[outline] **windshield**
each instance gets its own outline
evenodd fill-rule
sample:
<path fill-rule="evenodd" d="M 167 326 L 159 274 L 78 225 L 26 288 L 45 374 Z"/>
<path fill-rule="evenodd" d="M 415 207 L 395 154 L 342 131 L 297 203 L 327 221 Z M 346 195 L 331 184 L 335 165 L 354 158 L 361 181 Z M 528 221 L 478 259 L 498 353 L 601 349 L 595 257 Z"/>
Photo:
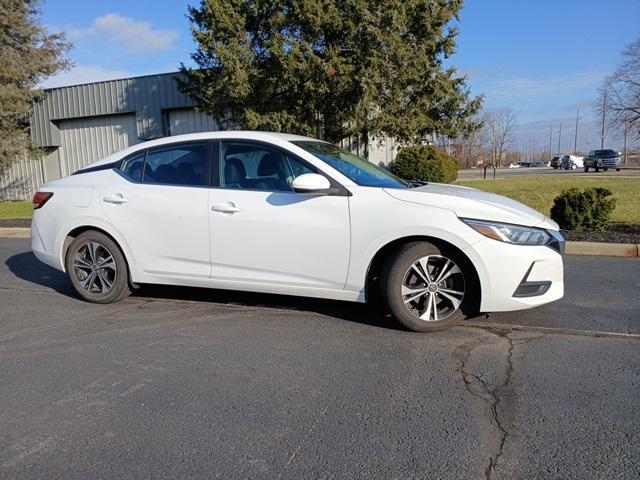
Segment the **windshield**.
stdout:
<path fill-rule="evenodd" d="M 407 188 L 407 183 L 383 169 L 370 162 L 355 155 L 346 150 L 338 148 L 328 143 L 317 141 L 293 141 L 294 144 L 310 153 L 337 170 L 359 186 L 393 188 Z"/>
<path fill-rule="evenodd" d="M 608 149 L 604 149 L 606 150 L 596 150 L 595 153 L 596 156 L 615 156 L 619 155 L 615 151 Z"/>

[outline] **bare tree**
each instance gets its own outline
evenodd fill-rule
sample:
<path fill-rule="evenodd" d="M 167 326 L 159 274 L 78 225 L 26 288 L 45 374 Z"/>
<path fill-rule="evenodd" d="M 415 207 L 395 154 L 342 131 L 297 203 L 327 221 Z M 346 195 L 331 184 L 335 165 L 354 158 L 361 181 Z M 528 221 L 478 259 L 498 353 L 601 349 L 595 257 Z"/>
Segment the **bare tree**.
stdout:
<path fill-rule="evenodd" d="M 623 53 L 623 61 L 612 75 L 607 77 L 601 90 L 601 95 L 606 95 L 606 101 L 599 102 L 599 115 L 607 117 L 607 122 L 613 127 L 634 131 L 640 139 L 640 38 L 627 47 Z"/>
<path fill-rule="evenodd" d="M 471 120 L 480 127 L 469 131 L 455 139 L 458 149 L 462 166 L 467 167 L 477 166 L 479 163 L 487 161 L 488 157 L 486 149 L 487 142 L 486 119 L 486 114 L 474 116 Z"/>
<path fill-rule="evenodd" d="M 484 123 L 487 130 L 488 138 L 492 148 L 495 152 L 496 164 L 503 163 L 506 153 L 511 149 L 514 138 L 514 134 L 517 127 L 517 114 L 512 108 L 503 108 L 488 113 Z"/>

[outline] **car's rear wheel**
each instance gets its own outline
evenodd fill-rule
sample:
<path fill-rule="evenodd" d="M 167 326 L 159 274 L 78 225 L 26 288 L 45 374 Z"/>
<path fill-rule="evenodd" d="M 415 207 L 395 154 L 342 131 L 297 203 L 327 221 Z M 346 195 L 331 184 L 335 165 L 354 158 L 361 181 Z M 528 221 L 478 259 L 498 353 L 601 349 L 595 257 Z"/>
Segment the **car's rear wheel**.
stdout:
<path fill-rule="evenodd" d="M 603 168 L 603 171 L 606 171 L 604 172 L 608 171 L 608 168 Z"/>
<path fill-rule="evenodd" d="M 468 291 L 472 286 L 470 275 L 459 255 L 447 249 L 442 249 L 428 242 L 408 243 L 388 260 L 383 271 L 381 282 L 383 296 L 392 315 L 404 325 L 414 331 L 429 332 L 450 328 L 464 319 L 463 310 L 471 297 Z"/>
<path fill-rule="evenodd" d="M 72 285 L 78 294 L 85 300 L 96 303 L 108 303 L 117 302 L 131 293 L 126 261 L 118 246 L 108 236 L 96 231 L 86 231 L 76 237 L 68 248 L 65 261 L 67 273 Z"/>
<path fill-rule="evenodd" d="M 584 172 L 587 173 L 589 172 L 589 167 L 585 165 L 584 168 Z"/>

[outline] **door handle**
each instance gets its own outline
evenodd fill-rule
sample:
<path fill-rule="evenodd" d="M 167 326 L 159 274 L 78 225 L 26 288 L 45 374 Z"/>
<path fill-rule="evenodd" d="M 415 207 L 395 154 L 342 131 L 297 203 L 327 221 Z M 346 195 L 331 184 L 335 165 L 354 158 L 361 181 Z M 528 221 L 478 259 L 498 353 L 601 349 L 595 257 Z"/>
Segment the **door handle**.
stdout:
<path fill-rule="evenodd" d="M 116 204 L 123 204 L 128 202 L 128 198 L 127 200 L 122 194 L 111 194 L 113 195 L 108 195 L 102 198 L 103 202 L 107 203 Z"/>
<path fill-rule="evenodd" d="M 216 204 L 212 205 L 211 209 L 216 212 L 233 214 L 232 213 L 242 212 L 243 210 L 242 208 L 238 207 L 232 202 L 224 202 L 226 203 Z"/>

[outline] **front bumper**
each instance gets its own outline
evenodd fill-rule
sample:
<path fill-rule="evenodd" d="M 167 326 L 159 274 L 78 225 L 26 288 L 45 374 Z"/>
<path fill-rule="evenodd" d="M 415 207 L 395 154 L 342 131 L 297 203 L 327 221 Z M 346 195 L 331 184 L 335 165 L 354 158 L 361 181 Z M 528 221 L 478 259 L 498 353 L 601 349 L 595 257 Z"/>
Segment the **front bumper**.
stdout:
<path fill-rule="evenodd" d="M 482 312 L 512 311 L 530 308 L 552 302 L 564 296 L 564 274 L 562 254 L 548 246 L 525 246 L 502 243 L 491 239 L 485 238 L 469 247 L 465 251 L 476 267 L 481 285 L 481 301 L 480 308 Z M 545 285 L 537 291 L 533 286 Z M 523 290 L 522 285 L 532 286 Z"/>
<path fill-rule="evenodd" d="M 600 168 L 618 168 L 620 165 L 620 158 L 616 157 L 617 158 L 601 158 L 597 159 L 594 163 L 594 166 Z"/>

